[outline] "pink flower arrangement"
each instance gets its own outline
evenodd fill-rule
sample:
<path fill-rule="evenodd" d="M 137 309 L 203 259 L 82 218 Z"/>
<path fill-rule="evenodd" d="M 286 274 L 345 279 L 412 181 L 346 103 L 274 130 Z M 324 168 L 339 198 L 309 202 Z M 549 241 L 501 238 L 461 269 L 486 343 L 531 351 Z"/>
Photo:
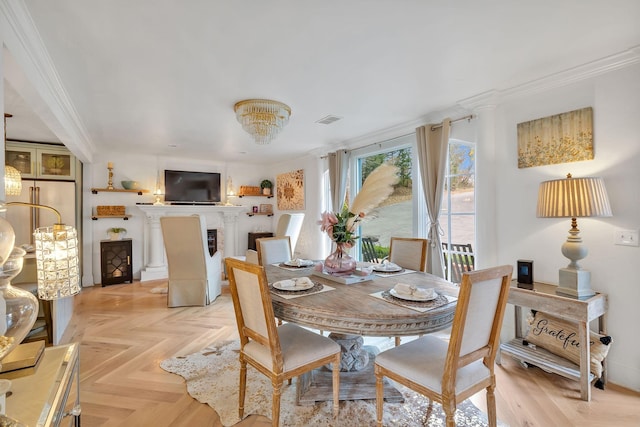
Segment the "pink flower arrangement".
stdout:
<path fill-rule="evenodd" d="M 361 212 L 357 215 L 349 211 L 346 204 L 341 213 L 325 212 L 321 214 L 321 219 L 318 223 L 321 227 L 321 231 L 326 232 L 333 241 L 344 244 L 345 248 L 351 248 L 359 237 L 355 235 L 355 230 L 357 226 L 357 222 L 361 220 L 365 216 L 364 212 Z M 352 218 L 356 219 L 349 221 Z"/>

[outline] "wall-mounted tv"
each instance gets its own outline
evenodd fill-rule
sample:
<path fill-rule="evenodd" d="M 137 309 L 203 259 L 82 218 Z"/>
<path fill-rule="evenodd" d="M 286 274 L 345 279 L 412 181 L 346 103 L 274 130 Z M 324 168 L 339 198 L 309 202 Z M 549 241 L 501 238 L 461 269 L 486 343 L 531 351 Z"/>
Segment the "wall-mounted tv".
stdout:
<path fill-rule="evenodd" d="M 193 172 L 187 171 L 165 170 L 164 176 L 165 192 L 165 202 L 178 203 L 196 203 L 209 204 L 221 202 L 221 177 L 220 173 L 206 172 Z"/>

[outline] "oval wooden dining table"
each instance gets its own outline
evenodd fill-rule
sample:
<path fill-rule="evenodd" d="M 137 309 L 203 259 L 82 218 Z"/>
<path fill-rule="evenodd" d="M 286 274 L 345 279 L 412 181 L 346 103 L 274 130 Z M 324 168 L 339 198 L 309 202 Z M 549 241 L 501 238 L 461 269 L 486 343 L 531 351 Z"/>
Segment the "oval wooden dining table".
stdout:
<path fill-rule="evenodd" d="M 312 274 L 314 268 L 286 269 L 276 265 L 267 265 L 265 271 L 269 283 L 299 277 L 309 277 L 313 282 L 329 286 L 331 290 L 288 299 L 275 292 L 271 293 L 275 316 L 281 320 L 324 331 L 330 331 L 332 339 L 335 334 L 345 334 L 351 336 L 390 337 L 415 336 L 439 331 L 448 327 L 452 324 L 456 306 L 458 287 L 443 279 L 430 274 L 419 272 L 384 276 L 374 275 L 372 280 L 351 284 L 345 284 Z M 392 289 L 397 283 L 401 283 L 435 289 L 438 294 L 453 297 L 450 303 L 422 312 L 371 295 Z M 375 398 L 375 377 L 373 373 L 373 359 L 376 353 L 371 353 L 371 359 L 362 370 L 355 372 L 341 372 L 340 400 L 370 399 Z M 331 398 L 331 375 L 317 370 L 310 376 L 302 376 L 297 398 L 299 404 L 310 404 Z M 385 387 L 385 400 L 390 401 L 402 401 L 402 395 L 388 383 Z M 343 345 L 343 361 L 345 349 Z"/>
<path fill-rule="evenodd" d="M 433 288 L 440 294 L 458 297 L 458 287 L 443 279 L 427 273 L 418 272 L 382 277 L 375 275 L 373 280 L 347 285 L 322 277 L 312 275 L 312 267 L 290 270 L 269 264 L 265 269 L 269 283 L 292 278 L 307 276 L 315 282 L 324 284 L 335 289 L 329 291 L 290 299 L 285 298 L 275 293 L 271 293 L 275 316 L 282 320 L 317 329 L 340 333 L 374 337 L 399 336 L 413 336 L 435 332 L 449 327 L 452 323 L 456 306 L 454 302 L 423 312 L 418 311 L 371 296 L 372 293 L 392 289 L 398 282 L 427 288 Z"/>

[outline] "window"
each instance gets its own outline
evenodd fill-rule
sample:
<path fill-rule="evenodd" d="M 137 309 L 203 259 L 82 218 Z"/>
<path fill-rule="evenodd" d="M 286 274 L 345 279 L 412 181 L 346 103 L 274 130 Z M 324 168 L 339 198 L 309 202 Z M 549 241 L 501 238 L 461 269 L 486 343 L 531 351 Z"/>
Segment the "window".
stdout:
<path fill-rule="evenodd" d="M 408 237 L 415 236 L 418 228 L 416 219 L 417 199 L 422 200 L 421 193 L 421 187 L 415 188 L 413 184 L 420 181 L 415 179 L 413 165 L 415 136 L 412 134 L 352 152 L 352 167 L 355 171 L 351 187 L 359 190 L 367 176 L 378 166 L 384 162 L 390 162 L 399 167 L 400 180 L 391 196 L 370 212 L 361 223 L 359 233 L 360 237 L 372 243 L 372 250 L 363 250 L 362 241 L 358 246 L 358 252 L 352 252 L 360 254 L 360 259 L 366 261 L 374 261 L 383 259 L 388 254 L 390 237 L 395 236 Z"/>
<path fill-rule="evenodd" d="M 445 261 L 446 279 L 459 283 L 461 274 L 474 269 L 474 261 L 473 250 L 475 243 L 475 144 L 468 142 L 454 139 L 450 139 L 449 144 L 447 168 L 445 179 L 445 185 L 439 221 L 444 233 L 442 238 L 445 254 Z"/>

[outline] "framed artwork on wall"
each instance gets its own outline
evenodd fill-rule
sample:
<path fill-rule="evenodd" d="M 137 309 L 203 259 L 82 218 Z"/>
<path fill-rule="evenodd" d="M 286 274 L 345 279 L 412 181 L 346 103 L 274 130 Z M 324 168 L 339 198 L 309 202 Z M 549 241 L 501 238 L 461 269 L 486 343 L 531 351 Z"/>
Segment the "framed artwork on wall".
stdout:
<path fill-rule="evenodd" d="M 593 111 L 592 107 L 585 108 L 551 116 L 517 124 L 518 152 L 518 168 L 523 168 L 588 160 L 592 160 L 594 156 L 593 143 Z"/>
<path fill-rule="evenodd" d="M 276 184 L 277 206 L 279 210 L 301 210 L 305 209 L 304 178 L 304 170 L 303 169 L 277 175 L 276 180 Z"/>
<path fill-rule="evenodd" d="M 259 213 L 266 214 L 272 214 L 273 212 L 273 205 L 271 204 L 260 204 L 259 209 Z"/>

